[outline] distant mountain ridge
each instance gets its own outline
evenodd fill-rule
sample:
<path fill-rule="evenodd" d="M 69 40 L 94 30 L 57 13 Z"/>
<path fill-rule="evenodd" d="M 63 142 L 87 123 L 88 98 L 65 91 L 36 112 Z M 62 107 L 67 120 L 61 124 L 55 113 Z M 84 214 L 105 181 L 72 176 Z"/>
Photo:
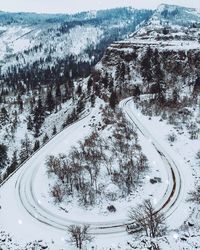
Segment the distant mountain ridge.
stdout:
<path fill-rule="evenodd" d="M 162 40 L 162 39 L 167 40 L 173 40 L 171 39 L 180 40 L 197 40 L 199 35 L 198 36 L 200 25 L 200 13 L 196 9 L 183 7 L 174 5 L 170 5 L 162 4 L 158 8 L 153 14 L 151 18 L 147 21 L 145 25 L 144 25 L 132 35 L 133 39 L 138 37 L 143 39 Z"/>
<path fill-rule="evenodd" d="M 140 85 L 145 92 L 145 88 L 149 89 L 156 84 L 165 85 L 165 89 L 171 90 L 177 88 L 181 88 L 200 84 L 199 80 L 200 78 L 200 14 L 194 9 L 176 6 L 166 5 L 160 5 L 147 22 L 142 25 L 127 39 L 113 43 L 107 48 L 101 61 L 95 67 L 96 70 L 91 77 L 90 83 L 93 81 L 94 86 L 99 83 L 102 89 L 105 81 L 109 83 L 105 86 L 113 85 L 120 94 L 126 89 L 132 89 L 136 85 Z M 107 88 L 106 92 L 109 96 L 109 91 Z M 189 16 L 191 18 L 185 18 Z"/>
<path fill-rule="evenodd" d="M 0 13 L 0 66 L 2 66 L 2 74 L 4 74 L 5 85 L 11 84 L 16 86 L 20 83 L 30 83 L 33 88 L 41 84 L 51 83 L 55 84 L 56 79 L 62 82 L 66 82 L 68 80 L 86 77 L 90 74 L 92 68 L 101 58 L 105 50 L 112 42 L 127 38 L 129 34 L 136 30 L 139 24 L 147 21 L 151 16 L 154 11 L 148 10 L 137 10 L 130 8 L 118 8 L 109 10 L 77 13 L 73 15 L 51 14 L 19 13 Z"/>
<path fill-rule="evenodd" d="M 135 12 L 148 12 L 153 13 L 153 11 L 149 10 L 139 10 L 129 7 L 126 7 L 122 8 L 116 8 L 104 10 L 90 11 L 86 11 L 73 14 L 48 14 L 26 12 L 8 12 L 0 11 L 0 25 L 11 24 L 13 23 L 18 24 L 34 24 L 49 23 L 58 22 L 56 23 L 67 22 L 80 21 L 96 19 L 108 19 L 108 15 L 111 19 L 117 17 L 121 18 L 125 18 L 125 19 L 131 15 Z"/>
<path fill-rule="evenodd" d="M 158 17 L 160 19 L 164 21 L 171 21 L 169 22 L 175 25 L 179 25 L 181 26 L 186 25 L 188 26 L 192 24 L 193 23 L 200 22 L 200 13 L 197 9 L 179 6 L 175 5 L 161 4 L 157 9 L 153 15 L 154 17 Z"/>

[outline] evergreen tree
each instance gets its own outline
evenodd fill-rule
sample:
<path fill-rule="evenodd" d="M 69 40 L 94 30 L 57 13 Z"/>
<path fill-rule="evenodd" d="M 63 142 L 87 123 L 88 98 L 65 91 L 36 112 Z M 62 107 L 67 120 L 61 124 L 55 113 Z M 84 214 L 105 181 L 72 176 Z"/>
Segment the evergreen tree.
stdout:
<path fill-rule="evenodd" d="M 11 163 L 9 167 L 7 169 L 7 175 L 8 175 L 14 172 L 16 169 L 18 165 L 17 152 L 18 151 L 14 151 L 13 154 L 11 161 Z"/>
<path fill-rule="evenodd" d="M 106 71 L 106 76 L 102 78 L 102 82 L 105 89 L 107 89 L 109 84 L 108 79 L 108 74 Z"/>
<path fill-rule="evenodd" d="M 5 107 L 3 107 L 1 108 L 0 117 L 0 123 L 3 125 L 5 125 L 8 120 L 9 120 L 9 116 L 7 111 Z"/>
<path fill-rule="evenodd" d="M 177 104 L 179 99 L 180 98 L 179 93 L 177 88 L 176 87 L 173 91 L 172 96 L 172 100 L 174 104 Z"/>
<path fill-rule="evenodd" d="M 94 94 L 92 94 L 90 98 L 91 103 L 91 107 L 94 107 L 95 105 L 95 98 L 96 98 Z"/>
<path fill-rule="evenodd" d="M 45 103 L 46 110 L 50 112 L 51 114 L 54 109 L 55 107 L 55 102 L 54 98 L 52 94 L 52 90 L 50 88 L 47 92 L 47 95 Z"/>
<path fill-rule="evenodd" d="M 14 117 L 12 123 L 12 124 L 14 131 L 17 129 L 18 119 L 18 114 L 16 110 L 14 112 Z"/>
<path fill-rule="evenodd" d="M 49 139 L 48 135 L 47 134 L 46 132 L 43 138 L 43 144 L 45 144 Z"/>
<path fill-rule="evenodd" d="M 153 78 L 152 71 L 152 60 L 153 52 L 151 48 L 149 47 L 148 46 L 146 53 L 145 52 L 143 59 L 142 57 L 141 66 L 141 72 L 144 79 L 147 83 L 150 83 L 151 82 Z"/>
<path fill-rule="evenodd" d="M 118 103 L 118 99 L 117 95 L 115 91 L 114 90 L 111 94 L 109 101 L 110 106 L 112 109 L 116 109 L 115 108 Z"/>
<path fill-rule="evenodd" d="M 115 76 L 115 80 L 118 80 L 120 76 L 121 66 L 119 62 L 118 63 L 116 67 Z"/>
<path fill-rule="evenodd" d="M 33 129 L 33 122 L 31 117 L 29 114 L 27 124 L 27 129 L 30 131 L 34 130 Z"/>
<path fill-rule="evenodd" d="M 58 106 L 61 102 L 61 98 L 62 96 L 61 93 L 60 84 L 59 81 L 56 85 L 56 103 Z"/>
<path fill-rule="evenodd" d="M 40 147 L 40 141 L 39 140 L 35 140 L 34 146 L 33 149 L 34 152 L 38 150 Z"/>
<path fill-rule="evenodd" d="M 21 95 L 18 95 L 17 100 L 17 104 L 18 102 L 20 112 L 22 113 L 24 108 L 23 103 L 23 101 Z"/>
<path fill-rule="evenodd" d="M 76 93 L 79 97 L 82 93 L 82 86 L 80 84 L 77 89 Z"/>
<path fill-rule="evenodd" d="M 5 165 L 8 159 L 8 157 L 7 153 L 8 149 L 6 145 L 2 144 L 0 144 L 0 168 L 3 168 Z"/>
<path fill-rule="evenodd" d="M 19 153 L 20 162 L 22 163 L 30 156 L 32 152 L 31 143 L 26 133 L 25 138 L 25 139 L 21 141 L 21 146 L 20 155 Z"/>
<path fill-rule="evenodd" d="M 84 110 L 85 106 L 85 104 L 84 99 L 79 99 L 77 105 L 76 109 L 77 113 L 78 114 L 79 114 Z"/>
<path fill-rule="evenodd" d="M 134 90 L 133 91 L 133 96 L 138 97 L 140 96 L 141 92 L 139 86 L 135 86 Z"/>
<path fill-rule="evenodd" d="M 45 117 L 44 113 L 44 109 L 41 98 L 39 96 L 38 102 L 37 100 L 37 104 L 34 110 L 34 115 L 33 113 L 34 117 L 33 119 L 34 131 L 34 136 L 37 137 L 40 135 L 40 129 L 44 121 L 44 117 Z"/>
<path fill-rule="evenodd" d="M 91 91 L 91 90 L 93 82 L 92 78 L 89 78 L 88 82 L 87 83 L 87 89 L 88 95 Z"/>
<path fill-rule="evenodd" d="M 57 133 L 57 129 L 55 125 L 54 124 L 52 135 L 56 135 Z"/>
<path fill-rule="evenodd" d="M 113 90 L 114 84 L 112 78 L 109 82 L 109 91 L 112 92 L 113 92 Z"/>
<path fill-rule="evenodd" d="M 120 66 L 120 81 L 123 82 L 124 82 L 126 72 L 126 68 L 124 62 L 122 62 Z"/>
<path fill-rule="evenodd" d="M 70 89 L 68 85 L 69 84 L 65 84 L 64 100 L 66 101 L 69 100 L 71 98 L 71 94 Z"/>

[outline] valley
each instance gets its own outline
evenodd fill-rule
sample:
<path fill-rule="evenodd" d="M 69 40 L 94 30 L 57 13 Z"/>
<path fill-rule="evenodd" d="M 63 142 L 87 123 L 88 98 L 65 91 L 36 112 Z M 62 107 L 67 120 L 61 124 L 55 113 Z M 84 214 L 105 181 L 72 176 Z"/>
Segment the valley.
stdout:
<path fill-rule="evenodd" d="M 163 249 L 199 249 L 199 195 L 200 123 L 199 119 L 200 109 L 200 14 L 196 9 L 172 5 L 161 4 L 156 10 L 138 10 L 131 8 L 121 8 L 92 12 L 85 12 L 71 15 L 57 14 L 12 13 L 0 12 L 0 169 L 1 173 L 0 196 L 0 246 L 1 250 L 49 249 L 53 250 L 96 249 L 100 250 Z"/>

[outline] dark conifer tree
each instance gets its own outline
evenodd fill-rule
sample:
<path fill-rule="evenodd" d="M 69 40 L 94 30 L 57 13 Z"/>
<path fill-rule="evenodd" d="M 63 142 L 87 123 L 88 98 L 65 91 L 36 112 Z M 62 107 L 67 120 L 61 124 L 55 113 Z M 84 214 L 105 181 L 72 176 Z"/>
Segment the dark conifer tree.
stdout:
<path fill-rule="evenodd" d="M 33 122 L 31 117 L 29 114 L 27 124 L 27 129 L 30 131 L 34 130 L 33 129 Z"/>
<path fill-rule="evenodd" d="M 153 77 L 152 72 L 152 60 L 153 52 L 151 48 L 149 47 L 148 46 L 146 53 L 145 52 L 143 59 L 142 57 L 141 66 L 141 72 L 144 79 L 148 84 L 152 81 Z M 155 64 L 157 62 L 156 60 Z"/>
<path fill-rule="evenodd" d="M 76 93 L 79 97 L 82 93 L 82 86 L 80 84 L 77 89 Z"/>
<path fill-rule="evenodd" d="M 62 96 L 61 93 L 60 84 L 61 83 L 57 82 L 56 87 L 56 103 L 58 106 L 61 102 L 61 98 Z"/>
<path fill-rule="evenodd" d="M 18 102 L 20 112 L 22 113 L 24 108 L 23 101 L 21 95 L 18 95 L 17 100 L 17 104 Z"/>
<path fill-rule="evenodd" d="M 95 98 L 96 98 L 94 94 L 92 94 L 90 98 L 91 103 L 91 107 L 94 107 L 95 105 Z"/>
<path fill-rule="evenodd" d="M 7 153 L 8 149 L 6 145 L 2 144 L 0 144 L 0 168 L 3 168 L 5 165 L 8 159 L 8 157 Z"/>
<path fill-rule="evenodd" d="M 45 117 L 44 113 L 44 109 L 41 98 L 39 96 L 39 100 L 38 98 L 37 104 L 34 110 L 34 115 L 33 113 L 34 117 L 33 119 L 34 129 L 34 136 L 37 137 L 40 135 L 40 129 L 44 121 L 44 117 Z"/>
<path fill-rule="evenodd" d="M 55 125 L 54 124 L 52 135 L 56 135 L 57 131 L 57 129 Z"/>
<path fill-rule="evenodd" d="M 15 171 L 18 165 L 17 152 L 18 151 L 14 151 L 13 154 L 11 161 L 11 163 L 9 167 L 7 169 L 7 175 L 8 175 Z"/>
<path fill-rule="evenodd" d="M 110 106 L 112 109 L 116 109 L 115 108 L 118 103 L 118 99 L 117 95 L 115 91 L 114 90 L 111 94 L 109 101 Z"/>
<path fill-rule="evenodd" d="M 36 140 L 34 144 L 33 150 L 34 152 L 38 150 L 40 147 L 40 141 L 38 140 Z"/>
<path fill-rule="evenodd" d="M 31 155 L 32 151 L 31 144 L 30 140 L 27 135 L 25 135 L 25 139 L 21 141 L 21 150 L 19 156 L 21 164 L 22 163 Z"/>
<path fill-rule="evenodd" d="M 52 94 L 52 90 L 50 88 L 47 92 L 47 98 L 46 96 L 45 106 L 46 110 L 50 112 L 51 114 L 54 109 L 55 107 L 55 102 L 54 98 Z"/>
<path fill-rule="evenodd" d="M 43 144 L 45 144 L 49 139 L 48 135 L 47 134 L 46 132 L 43 138 Z"/>
<path fill-rule="evenodd" d="M 93 82 L 92 78 L 89 78 L 88 82 L 87 83 L 87 89 L 88 95 L 91 91 L 91 90 Z"/>
<path fill-rule="evenodd" d="M 8 111 L 7 111 L 5 107 L 2 107 L 0 113 L 0 124 L 5 125 L 6 123 L 9 119 Z"/>

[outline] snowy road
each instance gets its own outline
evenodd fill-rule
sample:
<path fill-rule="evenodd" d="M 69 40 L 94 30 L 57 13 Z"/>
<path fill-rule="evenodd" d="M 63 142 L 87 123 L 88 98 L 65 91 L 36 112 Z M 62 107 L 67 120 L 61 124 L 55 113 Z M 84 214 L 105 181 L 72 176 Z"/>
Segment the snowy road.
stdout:
<path fill-rule="evenodd" d="M 52 232 L 57 231 L 66 232 L 67 228 L 70 224 L 85 224 L 84 220 L 76 220 L 63 216 L 48 208 L 42 203 L 37 198 L 34 191 L 34 187 L 37 174 L 47 155 L 52 154 L 64 153 L 74 140 L 74 135 L 80 139 L 87 135 L 90 129 L 87 125 L 90 123 L 92 117 L 98 113 L 98 108 L 96 108 L 86 117 L 69 127 L 59 134 L 48 143 L 24 164 L 22 168 L 14 175 L 2 186 L 0 191 L 2 200 L 2 206 L 8 208 L 6 212 L 10 215 L 10 220 L 18 221 L 18 224 L 22 224 L 23 220 L 18 218 L 26 218 L 27 224 L 30 228 L 34 223 L 35 230 L 42 225 L 45 229 L 49 228 Z M 167 182 L 168 182 L 167 188 L 164 192 L 161 200 L 158 200 L 156 204 L 156 210 L 158 211 L 162 210 L 170 221 L 180 217 L 180 213 L 179 209 L 186 196 L 188 188 L 185 184 L 186 179 L 190 173 L 185 170 L 184 163 L 169 149 L 163 146 L 159 141 L 147 128 L 144 123 L 140 121 L 138 112 L 134 107 L 132 99 L 130 98 L 122 101 L 120 104 L 127 117 L 139 130 L 143 137 L 151 143 L 158 153 L 164 163 L 168 178 Z M 89 223 L 91 227 L 91 233 L 96 234 L 110 234 L 121 233 L 125 231 L 125 225 L 130 222 L 127 220 L 116 220 L 106 222 L 93 222 Z M 13 214 L 12 209 L 8 206 L 16 207 L 20 213 Z M 9 194 L 10 198 L 6 198 L 5 194 Z M 7 199 L 10 199 L 9 203 Z"/>

